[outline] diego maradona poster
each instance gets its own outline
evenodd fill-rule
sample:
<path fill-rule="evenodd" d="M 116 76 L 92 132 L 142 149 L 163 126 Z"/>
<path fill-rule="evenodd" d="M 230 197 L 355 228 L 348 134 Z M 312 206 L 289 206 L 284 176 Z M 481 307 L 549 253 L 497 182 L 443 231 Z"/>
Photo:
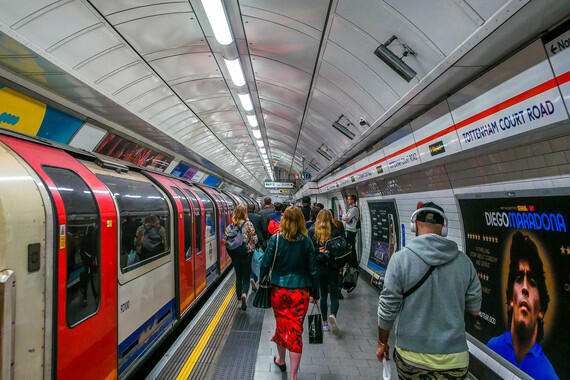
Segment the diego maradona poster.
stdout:
<path fill-rule="evenodd" d="M 472 260 L 481 282 L 483 297 L 480 315 L 474 319 L 467 319 L 467 331 L 505 359 L 536 379 L 570 379 L 570 368 L 567 355 L 570 350 L 570 248 L 570 196 L 535 197 L 472 199 L 460 199 L 459 203 L 464 226 L 466 255 Z"/>

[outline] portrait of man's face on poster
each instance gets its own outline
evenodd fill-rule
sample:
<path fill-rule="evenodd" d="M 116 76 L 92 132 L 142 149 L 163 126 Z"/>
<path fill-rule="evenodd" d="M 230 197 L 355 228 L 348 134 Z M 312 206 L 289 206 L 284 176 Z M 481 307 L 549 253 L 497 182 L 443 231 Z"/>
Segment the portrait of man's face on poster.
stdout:
<path fill-rule="evenodd" d="M 513 235 L 510 250 L 510 258 L 506 294 L 506 303 L 508 318 L 508 330 L 503 335 L 490 339 L 487 345 L 506 359 L 531 375 L 535 375 L 536 371 L 550 373 L 556 376 L 546 378 L 557 378 L 553 368 L 547 357 L 542 351 L 540 342 L 544 336 L 544 320 L 550 301 L 543 264 L 536 244 L 530 237 L 519 231 Z"/>

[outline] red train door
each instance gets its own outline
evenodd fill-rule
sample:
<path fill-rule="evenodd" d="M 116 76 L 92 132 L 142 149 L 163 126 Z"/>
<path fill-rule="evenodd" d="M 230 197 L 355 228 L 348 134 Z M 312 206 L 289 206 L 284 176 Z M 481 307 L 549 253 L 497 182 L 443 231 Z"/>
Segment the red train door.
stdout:
<path fill-rule="evenodd" d="M 58 303 L 54 309 L 53 345 L 56 353 L 53 359 L 54 379 L 117 379 L 117 247 L 116 210 L 111 196 L 104 185 L 81 163 L 64 151 L 1 135 L 0 139 L 14 150 L 37 172 L 49 189 L 56 213 L 55 218 L 57 236 L 55 250 L 53 298 Z"/>
<path fill-rule="evenodd" d="M 195 296 L 198 297 L 203 292 L 206 287 L 206 268 L 205 245 L 205 221 L 204 217 L 205 213 L 205 209 L 200 201 L 198 196 L 193 190 L 193 189 L 185 184 L 181 184 L 184 193 L 191 204 L 194 214 L 194 233 L 193 237 L 194 257 L 194 268 Z"/>
<path fill-rule="evenodd" d="M 188 308 L 195 297 L 194 265 L 194 257 L 192 249 L 192 229 L 194 216 L 189 202 L 180 189 L 180 181 L 161 175 L 153 173 L 145 173 L 150 177 L 159 183 L 174 201 L 176 208 L 177 231 L 176 235 L 177 241 L 176 280 L 177 307 L 180 316 L 189 309 Z"/>

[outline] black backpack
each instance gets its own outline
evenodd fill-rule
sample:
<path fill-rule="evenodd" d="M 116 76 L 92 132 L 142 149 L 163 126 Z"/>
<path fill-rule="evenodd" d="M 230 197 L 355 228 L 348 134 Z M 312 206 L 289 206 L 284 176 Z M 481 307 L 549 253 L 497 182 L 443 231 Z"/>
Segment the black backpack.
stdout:
<path fill-rule="evenodd" d="M 349 262 L 352 250 L 351 246 L 343 236 L 338 236 L 325 241 L 325 250 L 329 251 L 329 262 L 333 267 L 338 268 L 342 267 L 348 262 Z"/>
<path fill-rule="evenodd" d="M 156 254 L 161 252 L 164 248 L 162 242 L 162 238 L 160 232 L 160 226 L 156 227 L 147 227 L 145 224 L 144 229 L 144 233 L 142 243 L 142 247 L 143 251 L 147 254 Z"/>

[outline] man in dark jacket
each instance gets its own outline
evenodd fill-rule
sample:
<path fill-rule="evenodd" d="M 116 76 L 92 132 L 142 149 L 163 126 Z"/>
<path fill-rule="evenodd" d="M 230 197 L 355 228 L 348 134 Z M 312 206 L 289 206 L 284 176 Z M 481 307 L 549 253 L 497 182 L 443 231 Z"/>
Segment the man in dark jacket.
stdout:
<path fill-rule="evenodd" d="M 256 249 L 260 249 L 265 251 L 267 245 L 266 241 L 263 237 L 265 236 L 264 229 L 264 224 L 262 216 L 259 214 L 254 212 L 255 207 L 252 203 L 248 207 L 248 217 L 249 221 L 253 224 L 255 231 L 256 235 L 260 237 L 256 245 Z M 258 278 L 252 270 L 250 277 L 250 284 L 253 291 L 257 291 L 257 283 Z"/>
<path fill-rule="evenodd" d="M 248 205 L 248 217 L 250 221 L 253 225 L 257 236 L 265 236 L 264 228 L 264 224 L 263 217 L 259 214 L 254 212 L 254 205 Z M 266 243 L 265 239 L 258 239 L 258 242 L 256 248 L 259 248 L 265 251 L 266 247 Z"/>
<path fill-rule="evenodd" d="M 264 200 L 264 205 L 262 209 L 260 210 L 259 214 L 262 218 L 263 234 L 264 239 L 266 242 L 269 238 L 269 235 L 267 229 L 269 219 L 274 212 L 274 208 L 270 197 L 265 197 Z"/>
<path fill-rule="evenodd" d="M 310 197 L 306 196 L 305 195 L 302 199 L 302 205 L 301 210 L 305 219 L 305 222 L 309 220 L 311 208 L 310 205 Z"/>

